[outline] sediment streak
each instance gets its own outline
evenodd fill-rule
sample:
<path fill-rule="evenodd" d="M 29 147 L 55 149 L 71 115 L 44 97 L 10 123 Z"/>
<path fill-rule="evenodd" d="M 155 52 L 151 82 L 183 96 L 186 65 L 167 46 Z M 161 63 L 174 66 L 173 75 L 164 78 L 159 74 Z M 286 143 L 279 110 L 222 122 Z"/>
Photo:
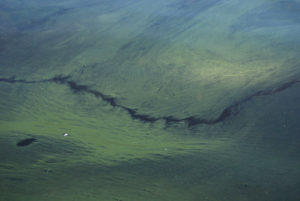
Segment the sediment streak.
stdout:
<path fill-rule="evenodd" d="M 237 114 L 238 112 L 237 108 L 244 103 L 250 100 L 255 97 L 272 95 L 280 92 L 291 87 L 296 84 L 300 82 L 300 80 L 293 80 L 285 83 L 277 87 L 270 90 L 261 90 L 254 93 L 248 96 L 233 103 L 224 109 L 219 115 L 219 116 L 213 119 L 207 119 L 196 116 L 190 116 L 183 118 L 178 118 L 172 115 L 166 116 L 156 117 L 145 114 L 138 113 L 138 110 L 130 108 L 118 103 L 116 98 L 112 97 L 101 92 L 96 90 L 92 89 L 87 85 L 78 84 L 77 82 L 71 79 L 71 76 L 58 75 L 53 78 L 33 81 L 21 79 L 16 79 L 16 77 L 4 78 L 0 78 L 0 82 L 4 82 L 13 84 L 16 83 L 26 84 L 49 83 L 54 83 L 68 86 L 70 90 L 74 93 L 84 93 L 91 94 L 105 102 L 111 106 L 115 108 L 120 108 L 128 113 L 132 119 L 138 120 L 147 123 L 153 123 L 157 121 L 161 120 L 165 121 L 166 126 L 176 123 L 185 122 L 189 128 L 200 124 L 213 125 L 224 121 Z"/>

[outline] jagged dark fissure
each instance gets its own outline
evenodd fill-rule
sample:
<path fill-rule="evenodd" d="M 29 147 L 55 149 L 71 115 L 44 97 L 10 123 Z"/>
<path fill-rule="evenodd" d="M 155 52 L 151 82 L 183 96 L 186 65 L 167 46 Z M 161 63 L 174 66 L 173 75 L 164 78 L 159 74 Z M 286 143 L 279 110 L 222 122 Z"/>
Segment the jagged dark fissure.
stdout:
<path fill-rule="evenodd" d="M 230 105 L 223 110 L 217 118 L 213 119 L 207 119 L 195 116 L 191 116 L 184 118 L 177 118 L 171 115 L 169 116 L 154 117 L 146 114 L 142 114 L 138 113 L 137 109 L 133 109 L 122 105 L 117 103 L 116 98 L 106 95 L 99 91 L 92 89 L 87 85 L 83 85 L 79 84 L 73 80 L 71 80 L 71 76 L 64 76 L 61 75 L 48 79 L 32 81 L 28 81 L 23 79 L 16 79 L 16 77 L 4 78 L 0 78 L 0 82 L 13 83 L 31 84 L 52 82 L 53 83 L 64 85 L 67 85 L 73 93 L 79 93 L 81 92 L 91 94 L 107 103 L 113 107 L 117 107 L 122 109 L 128 113 L 132 119 L 138 120 L 144 122 L 153 123 L 157 121 L 161 120 L 165 121 L 166 126 L 176 123 L 185 122 L 189 128 L 200 124 L 213 125 L 224 121 L 238 113 L 237 107 L 255 97 L 262 96 L 273 95 L 293 86 L 295 84 L 300 83 L 300 80 L 293 80 L 285 83 L 276 88 L 269 90 L 262 90 L 252 94 Z"/>

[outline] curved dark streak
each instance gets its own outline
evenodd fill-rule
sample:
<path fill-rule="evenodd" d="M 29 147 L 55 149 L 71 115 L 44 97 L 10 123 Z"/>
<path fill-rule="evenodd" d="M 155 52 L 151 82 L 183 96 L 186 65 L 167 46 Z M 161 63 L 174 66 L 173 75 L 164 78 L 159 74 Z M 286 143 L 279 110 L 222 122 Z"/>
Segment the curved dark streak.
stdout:
<path fill-rule="evenodd" d="M 24 80 L 20 79 L 22 80 L 17 80 L 16 81 L 15 76 L 13 76 L 9 78 L 0 78 L 0 82 L 15 83 L 22 83 L 26 84 L 37 83 L 36 81 L 28 81 Z"/>
<path fill-rule="evenodd" d="M 291 87 L 296 84 L 300 82 L 300 80 L 294 80 L 285 83 L 276 88 L 269 90 L 262 90 L 255 93 L 230 105 L 223 110 L 217 118 L 213 119 L 208 119 L 200 118 L 195 116 L 191 116 L 184 118 L 177 118 L 173 116 L 169 116 L 155 117 L 145 114 L 139 114 L 137 110 L 121 105 L 117 103 L 116 98 L 106 95 L 101 92 L 92 89 L 87 85 L 81 85 L 72 80 L 70 80 L 71 76 L 64 76 L 60 75 L 49 79 L 33 81 L 29 81 L 21 79 L 19 80 L 14 77 L 6 78 L 0 78 L 0 82 L 14 83 L 31 84 L 40 83 L 51 82 L 68 86 L 73 93 L 78 93 L 82 92 L 94 95 L 95 97 L 100 98 L 107 103 L 113 107 L 117 107 L 122 109 L 128 113 L 132 119 L 135 119 L 144 122 L 149 123 L 153 123 L 157 121 L 161 120 L 165 121 L 166 126 L 176 123 L 185 122 L 189 128 L 199 124 L 213 125 L 224 121 L 238 113 L 238 107 L 242 104 L 250 100 L 255 97 L 259 96 L 263 96 L 272 95 L 280 92 Z"/>
<path fill-rule="evenodd" d="M 144 122 L 154 123 L 155 122 L 162 119 L 162 117 L 154 117 L 144 114 L 138 114 L 136 109 L 132 109 L 121 105 L 116 105 L 126 111 L 130 115 L 132 119 L 136 119 L 141 121 Z"/>

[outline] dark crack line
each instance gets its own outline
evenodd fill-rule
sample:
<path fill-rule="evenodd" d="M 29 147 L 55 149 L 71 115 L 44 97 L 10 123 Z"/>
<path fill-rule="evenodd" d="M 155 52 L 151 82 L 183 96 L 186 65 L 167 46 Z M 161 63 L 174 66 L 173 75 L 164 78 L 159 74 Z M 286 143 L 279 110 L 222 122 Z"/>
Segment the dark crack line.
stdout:
<path fill-rule="evenodd" d="M 202 124 L 209 125 L 213 125 L 224 121 L 237 114 L 239 106 L 255 97 L 272 95 L 278 93 L 287 89 L 300 82 L 300 80 L 293 80 L 285 83 L 276 88 L 269 90 L 262 90 L 252 94 L 230 105 L 223 110 L 217 118 L 213 119 L 206 119 L 195 116 L 191 116 L 184 118 L 177 118 L 173 116 L 169 116 L 155 117 L 145 114 L 140 114 L 137 109 L 133 109 L 122 105 L 117 103 L 116 98 L 109 96 L 91 88 L 87 85 L 81 85 L 74 81 L 75 80 L 70 80 L 71 76 L 64 76 L 61 75 L 48 79 L 33 81 L 29 81 L 21 79 L 16 79 L 16 77 L 4 78 L 0 78 L 0 82 L 13 83 L 29 84 L 44 83 L 54 83 L 63 85 L 67 85 L 72 92 L 76 94 L 79 93 L 86 93 L 91 94 L 98 98 L 100 98 L 111 106 L 115 108 L 121 108 L 129 114 L 131 118 L 137 120 L 147 123 L 153 123 L 157 121 L 161 120 L 165 121 L 166 126 L 170 126 L 172 124 L 181 122 L 185 122 L 189 128 L 198 125 Z"/>

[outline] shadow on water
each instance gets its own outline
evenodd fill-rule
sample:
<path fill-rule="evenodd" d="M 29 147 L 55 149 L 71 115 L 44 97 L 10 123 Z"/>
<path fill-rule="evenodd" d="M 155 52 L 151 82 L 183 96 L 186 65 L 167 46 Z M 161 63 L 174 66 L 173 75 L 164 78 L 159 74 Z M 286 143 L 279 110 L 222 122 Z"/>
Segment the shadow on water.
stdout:
<path fill-rule="evenodd" d="M 21 146 L 27 146 L 31 144 L 36 141 L 38 140 L 34 138 L 25 138 L 27 139 L 20 140 L 20 141 L 15 145 L 20 147 Z"/>

